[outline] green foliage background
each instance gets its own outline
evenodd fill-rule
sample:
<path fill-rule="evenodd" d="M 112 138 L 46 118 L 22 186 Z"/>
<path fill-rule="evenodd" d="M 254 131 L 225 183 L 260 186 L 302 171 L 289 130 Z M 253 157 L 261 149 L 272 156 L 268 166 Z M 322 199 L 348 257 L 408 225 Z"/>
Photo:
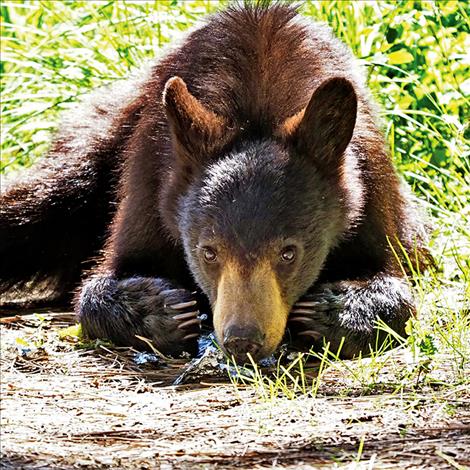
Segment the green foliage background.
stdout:
<path fill-rule="evenodd" d="M 458 357 L 469 357 L 468 310 L 470 242 L 470 157 L 468 143 L 470 36 L 469 3 L 465 1 L 354 1 L 301 1 L 301 12 L 312 19 L 328 23 L 339 37 L 348 45 L 366 68 L 371 89 L 382 108 L 383 121 L 392 156 L 397 166 L 433 217 L 434 231 L 431 244 L 441 272 L 439 278 L 419 276 L 418 284 L 423 308 L 431 312 L 425 326 L 415 327 L 415 333 L 426 341 L 430 338 L 451 344 Z M 164 53 L 164 46 L 176 40 L 205 15 L 226 5 L 227 1 L 184 0 L 128 1 L 40 1 L 1 1 L 1 25 L 2 159 L 0 174 L 28 166 L 47 150 L 53 132 L 57 127 L 61 112 L 89 90 L 122 78 L 147 60 Z M 457 339 L 452 336 L 452 326 L 464 334 Z M 440 290 L 443 286 L 454 290 L 451 295 Z"/>

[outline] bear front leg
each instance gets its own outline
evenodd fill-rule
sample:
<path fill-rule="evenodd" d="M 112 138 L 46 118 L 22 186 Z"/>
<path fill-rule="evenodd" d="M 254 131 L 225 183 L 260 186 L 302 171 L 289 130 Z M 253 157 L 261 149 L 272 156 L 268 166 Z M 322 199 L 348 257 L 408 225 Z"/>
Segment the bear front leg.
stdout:
<path fill-rule="evenodd" d="M 173 287 L 170 282 L 159 278 L 135 277 L 120 280 L 109 276 L 94 276 L 85 281 L 76 303 L 76 310 L 85 336 L 91 339 L 110 339 L 115 345 L 132 346 L 138 349 L 151 349 L 145 341 L 140 340 L 137 336 L 145 337 L 152 342 L 153 347 L 164 354 L 176 356 L 185 351 L 194 354 L 197 350 L 197 339 L 200 333 L 201 323 L 196 299 L 189 291 Z"/>
<path fill-rule="evenodd" d="M 406 322 L 414 312 L 413 299 L 409 288 L 404 279 L 383 274 L 375 276 L 367 280 L 326 283 L 315 286 L 296 302 L 289 317 L 289 330 L 293 344 L 303 349 L 313 347 L 319 350 L 325 341 L 330 343 L 329 350 L 336 353 L 344 336 L 344 341 L 340 355 L 344 358 L 352 358 L 360 353 L 367 354 L 381 346 L 387 337 L 385 333 L 377 330 L 376 323 L 379 318 L 400 335 L 404 335 Z"/>

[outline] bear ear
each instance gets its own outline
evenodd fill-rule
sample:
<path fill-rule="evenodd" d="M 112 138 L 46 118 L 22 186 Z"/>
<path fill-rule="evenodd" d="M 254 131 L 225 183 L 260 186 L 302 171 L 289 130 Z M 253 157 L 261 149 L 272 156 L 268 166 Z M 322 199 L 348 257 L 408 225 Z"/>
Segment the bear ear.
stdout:
<path fill-rule="evenodd" d="M 314 158 L 326 172 L 332 171 L 336 173 L 341 166 L 344 152 L 352 137 L 356 121 L 357 109 L 357 98 L 352 84 L 345 78 L 336 77 L 328 80 L 321 84 L 314 92 L 306 108 L 288 119 L 278 128 L 277 134 L 281 137 L 292 142 L 299 152 Z"/>
<path fill-rule="evenodd" d="M 167 118 L 169 122 L 174 144 L 178 154 L 184 158 L 190 163 L 201 163 L 201 159 L 210 155 L 227 144 L 233 133 L 226 119 L 216 114 L 207 108 L 189 92 L 185 82 L 179 77 L 175 76 L 169 79 L 165 86 L 163 94 L 163 103 Z"/>

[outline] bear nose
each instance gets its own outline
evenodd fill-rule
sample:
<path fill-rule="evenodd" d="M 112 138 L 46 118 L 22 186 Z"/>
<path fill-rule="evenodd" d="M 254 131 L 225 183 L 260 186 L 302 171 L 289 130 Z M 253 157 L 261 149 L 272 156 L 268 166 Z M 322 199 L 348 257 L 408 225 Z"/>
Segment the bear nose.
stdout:
<path fill-rule="evenodd" d="M 234 356 L 237 361 L 246 361 L 248 358 L 249 353 L 254 359 L 260 350 L 263 344 L 264 336 L 256 327 L 246 327 L 244 328 L 236 326 L 230 326 L 225 332 L 223 343 L 224 347 L 229 354 Z"/>

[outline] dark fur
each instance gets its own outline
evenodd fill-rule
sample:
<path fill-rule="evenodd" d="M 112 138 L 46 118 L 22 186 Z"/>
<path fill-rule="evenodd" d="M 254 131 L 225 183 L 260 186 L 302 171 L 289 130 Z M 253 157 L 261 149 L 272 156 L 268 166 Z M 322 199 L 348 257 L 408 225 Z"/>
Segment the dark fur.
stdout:
<path fill-rule="evenodd" d="M 193 31 L 181 45 L 155 66 L 132 97 L 119 106 L 111 93 L 107 103 L 93 110 L 87 118 L 67 125 L 35 178 L 13 187 L 1 197 L 0 226 L 0 278 L 4 292 L 31 280 L 51 282 L 56 294 L 67 294 L 104 245 L 103 258 L 92 277 L 85 281 L 75 307 L 89 337 L 108 337 L 117 343 L 145 347 L 134 334 L 151 338 L 157 347 L 168 353 L 194 349 L 196 323 L 173 318 L 180 304 L 188 303 L 196 280 L 212 302 L 214 285 L 193 250 L 206 227 L 217 225 L 218 235 L 240 259 L 247 254 L 260 257 L 276 241 L 294 235 L 298 237 L 306 256 L 296 275 L 279 274 L 285 300 L 292 306 L 302 295 L 300 311 L 290 328 L 293 335 L 307 331 L 319 342 L 323 337 L 337 345 L 341 336 L 347 337 L 345 355 L 351 356 L 375 341 L 374 323 L 378 315 L 401 334 L 414 306 L 391 246 L 400 254 L 402 245 L 416 264 L 427 258 L 422 235 L 386 151 L 365 86 L 349 51 L 322 26 L 307 23 L 290 7 L 277 5 L 270 7 L 231 8 L 210 18 L 206 25 Z M 177 75 L 183 82 L 166 83 Z M 191 120 L 191 115 L 204 116 L 198 121 Z M 185 94 L 184 83 L 194 99 Z M 332 76 L 342 78 L 326 83 Z"/>

